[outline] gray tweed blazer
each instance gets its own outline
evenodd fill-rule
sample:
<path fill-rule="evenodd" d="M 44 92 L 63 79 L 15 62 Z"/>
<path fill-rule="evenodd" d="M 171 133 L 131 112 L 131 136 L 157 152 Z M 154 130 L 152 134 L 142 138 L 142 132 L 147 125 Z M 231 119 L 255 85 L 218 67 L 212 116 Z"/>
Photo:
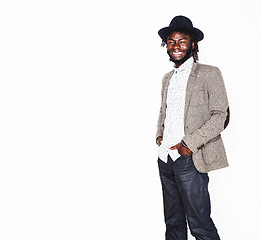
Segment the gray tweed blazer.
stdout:
<path fill-rule="evenodd" d="M 222 139 L 220 134 L 224 129 L 224 125 L 227 115 L 228 101 L 223 79 L 220 70 L 216 67 L 195 63 L 194 63 L 188 80 L 186 92 L 184 118 L 184 129 L 185 135 L 183 139 L 182 139 L 193 153 L 192 158 L 195 166 L 198 171 L 203 173 L 222 168 L 227 167 L 228 165 L 226 154 Z M 156 137 L 163 136 L 164 126 L 167 104 L 166 104 L 168 84 L 173 74 L 174 69 L 163 77 L 161 95 L 161 106 L 158 120 Z"/>

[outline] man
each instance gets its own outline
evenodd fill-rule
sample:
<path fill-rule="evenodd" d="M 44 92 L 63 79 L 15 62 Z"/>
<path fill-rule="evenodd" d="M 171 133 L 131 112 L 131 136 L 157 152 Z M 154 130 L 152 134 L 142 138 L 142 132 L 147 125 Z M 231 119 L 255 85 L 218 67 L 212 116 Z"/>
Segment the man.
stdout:
<path fill-rule="evenodd" d="M 193 27 L 192 22 L 186 16 L 176 16 L 167 27 L 160 29 L 158 33 L 162 40 L 163 45 L 167 44 L 167 53 L 175 65 L 173 70 L 165 75 L 162 82 L 162 99 L 157 128 L 156 140 L 159 147 L 159 157 L 158 162 L 164 202 L 164 214 L 166 226 L 166 240 L 187 240 L 187 221 L 192 235 L 199 240 L 216 240 L 220 239 L 216 228 L 210 216 L 210 200 L 208 190 L 208 172 L 228 166 L 225 150 L 220 134 L 228 124 L 229 118 L 228 102 L 225 88 L 221 73 L 217 67 L 210 66 L 197 63 L 198 57 L 198 42 L 204 38 L 203 31 Z"/>

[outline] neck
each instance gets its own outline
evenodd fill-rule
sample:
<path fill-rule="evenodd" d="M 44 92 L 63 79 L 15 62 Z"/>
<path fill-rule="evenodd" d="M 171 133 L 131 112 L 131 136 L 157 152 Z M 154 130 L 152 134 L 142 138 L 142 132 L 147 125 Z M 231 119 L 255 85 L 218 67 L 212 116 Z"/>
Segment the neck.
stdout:
<path fill-rule="evenodd" d="M 177 61 L 173 62 L 175 63 L 175 68 L 178 68 L 188 60 L 190 59 L 192 55 L 191 56 L 185 59 L 185 62 L 184 60 L 182 61 Z"/>

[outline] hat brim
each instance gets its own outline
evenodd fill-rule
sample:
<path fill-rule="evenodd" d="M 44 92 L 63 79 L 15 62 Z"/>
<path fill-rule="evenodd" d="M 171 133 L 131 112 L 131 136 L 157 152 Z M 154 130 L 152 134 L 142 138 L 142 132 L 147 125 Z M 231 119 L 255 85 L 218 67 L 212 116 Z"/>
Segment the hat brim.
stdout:
<path fill-rule="evenodd" d="M 200 30 L 196 28 L 192 28 L 176 27 L 166 27 L 159 30 L 158 33 L 162 40 L 166 42 L 167 38 L 171 33 L 176 31 L 185 32 L 193 34 L 197 39 L 199 41 L 203 40 L 204 36 L 203 32 Z"/>

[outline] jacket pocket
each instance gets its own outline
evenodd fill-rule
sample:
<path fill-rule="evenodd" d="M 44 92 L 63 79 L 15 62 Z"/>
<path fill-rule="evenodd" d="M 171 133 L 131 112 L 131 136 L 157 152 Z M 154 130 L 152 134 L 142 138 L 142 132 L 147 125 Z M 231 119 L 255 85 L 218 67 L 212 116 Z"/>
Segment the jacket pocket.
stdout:
<path fill-rule="evenodd" d="M 208 165 L 214 162 L 220 158 L 223 152 L 223 148 L 224 148 L 223 142 L 220 135 L 213 139 L 201 148 L 202 152 L 202 155 L 204 163 Z"/>

